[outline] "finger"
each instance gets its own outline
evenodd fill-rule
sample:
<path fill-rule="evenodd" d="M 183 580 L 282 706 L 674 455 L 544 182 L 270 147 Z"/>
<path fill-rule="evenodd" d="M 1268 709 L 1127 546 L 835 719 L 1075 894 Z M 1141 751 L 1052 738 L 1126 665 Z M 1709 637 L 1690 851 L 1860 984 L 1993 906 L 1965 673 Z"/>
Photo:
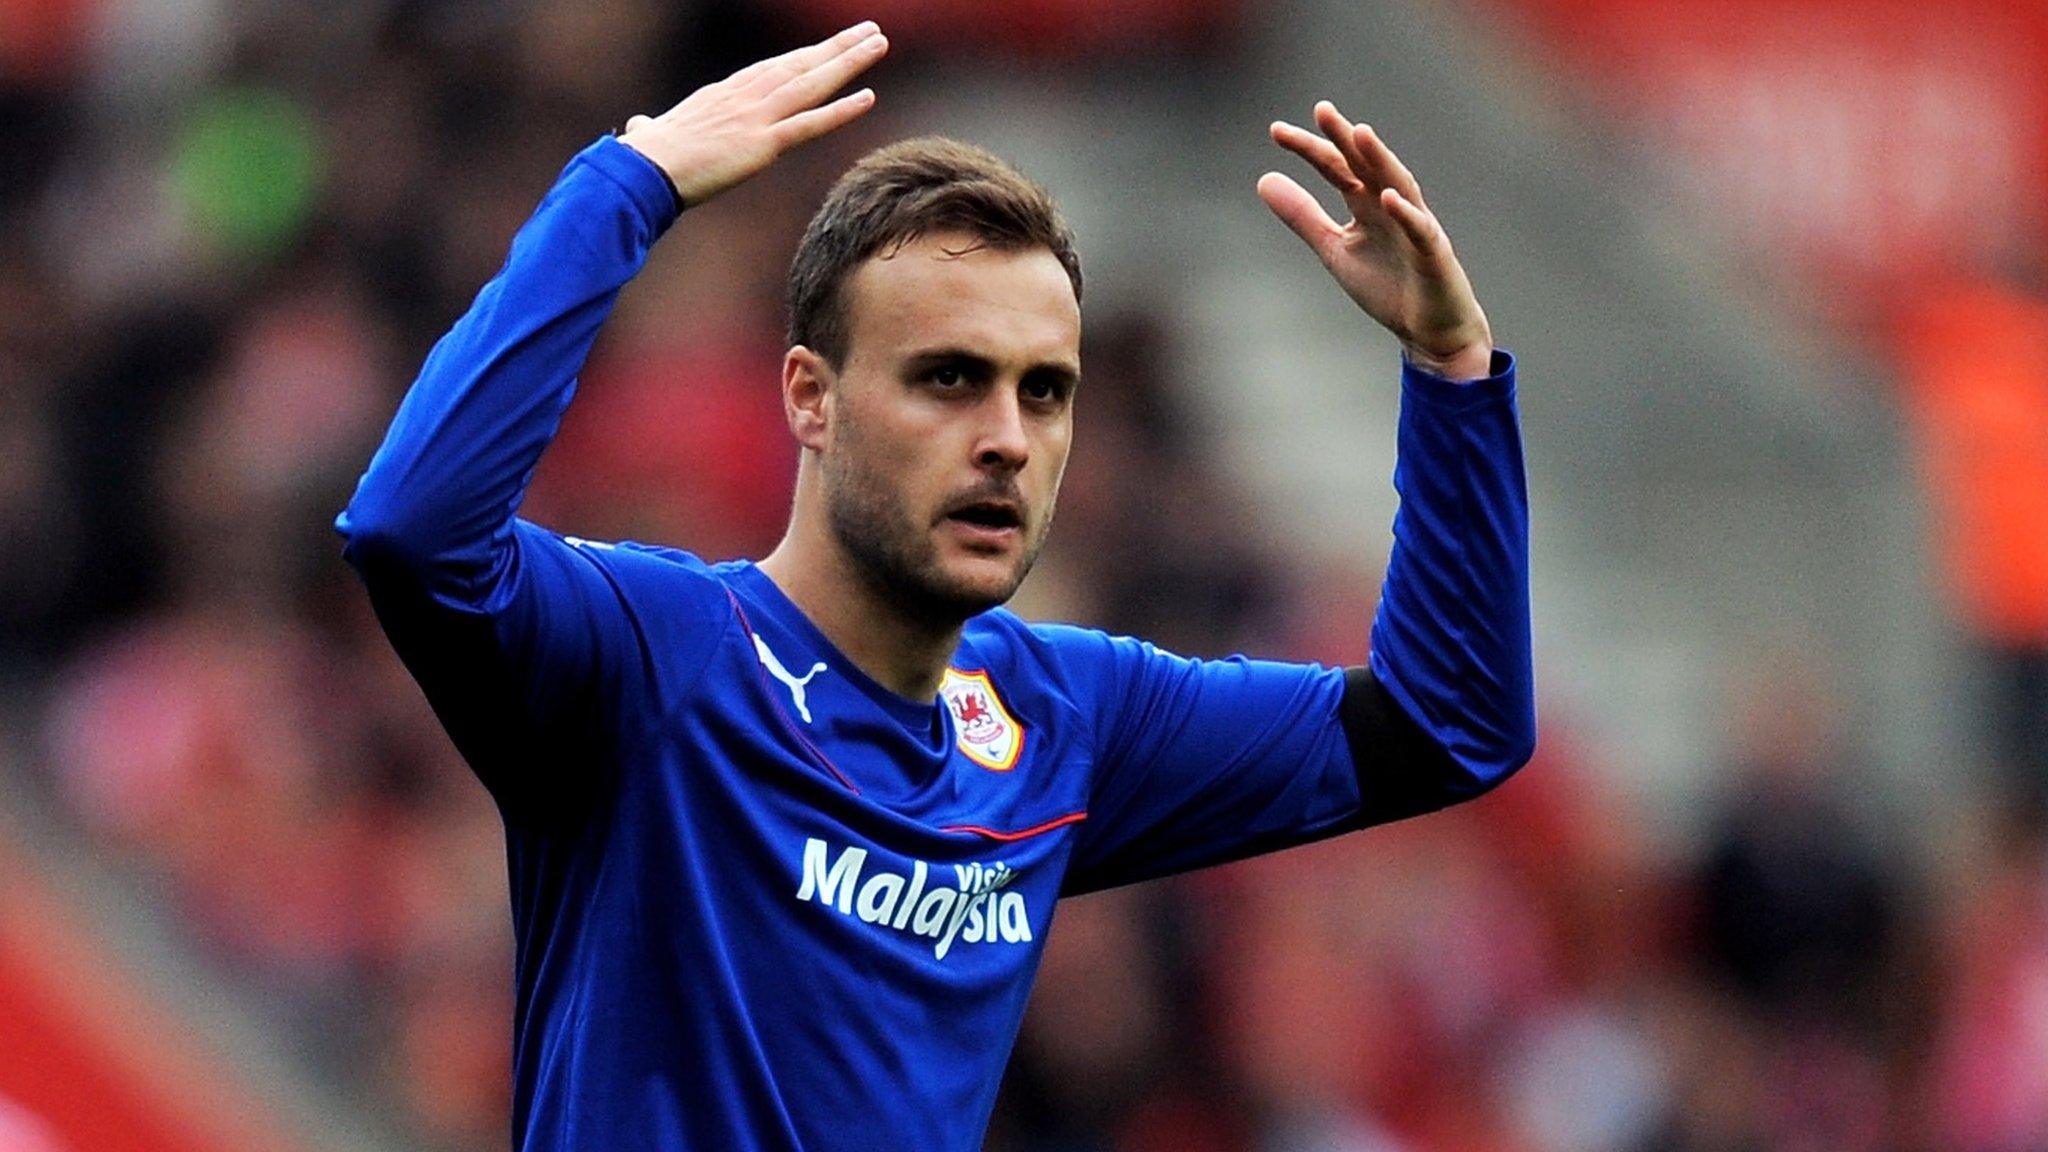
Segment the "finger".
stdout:
<path fill-rule="evenodd" d="M 1257 190 L 1261 198 L 1280 220 L 1306 242 L 1315 253 L 1326 262 L 1330 246 L 1338 241 L 1340 229 L 1319 204 L 1303 187 L 1291 178 L 1278 172 L 1267 172 L 1258 181 Z"/>
<path fill-rule="evenodd" d="M 1365 187 L 1334 144 L 1302 128 L 1283 121 L 1275 121 L 1269 130 L 1276 143 L 1306 160 L 1336 188 L 1347 195 L 1364 191 Z"/>
<path fill-rule="evenodd" d="M 813 106 L 882 58 L 889 48 L 887 37 L 875 32 L 850 48 L 786 82 L 768 94 L 767 101 L 785 115 Z"/>
<path fill-rule="evenodd" d="M 785 75 L 799 74 L 859 43 L 879 29 L 875 21 L 864 21 L 841 31 L 826 39 L 747 66 L 734 73 L 726 82 L 744 85 L 775 69 L 782 69 Z"/>
<path fill-rule="evenodd" d="M 1332 102 L 1325 100 L 1314 105 L 1313 116 L 1318 128 L 1342 157 L 1347 167 L 1360 182 L 1371 185 L 1375 192 L 1386 183 L 1360 152 L 1355 141 L 1353 125 L 1338 111 Z"/>
<path fill-rule="evenodd" d="M 781 148 L 793 147 L 833 131 L 865 113 L 875 103 L 875 94 L 871 88 L 864 88 L 820 107 L 801 112 L 777 124 L 774 130 Z"/>
<path fill-rule="evenodd" d="M 1369 125 L 1359 124 L 1352 132 L 1353 145 L 1363 160 L 1375 170 L 1384 174 L 1384 183 L 1400 192 L 1403 197 L 1418 206 L 1427 207 L 1415 176 Z"/>
<path fill-rule="evenodd" d="M 624 126 L 624 133 L 631 133 L 653 123 L 653 118 L 645 115 L 636 115 L 628 118 Z"/>
<path fill-rule="evenodd" d="M 1339 112 L 1331 101 L 1321 101 L 1315 107 L 1317 126 L 1341 152 L 1347 163 L 1365 184 L 1376 193 L 1382 188 L 1393 187 L 1414 203 L 1425 204 L 1418 183 L 1413 175 L 1386 146 L 1369 125 L 1352 123 Z"/>
<path fill-rule="evenodd" d="M 1394 189 L 1410 202 L 1427 208 L 1427 201 L 1421 200 L 1421 183 L 1394 152 L 1371 126 L 1363 123 L 1349 128 L 1345 135 L 1352 147 L 1349 154 L 1369 173 L 1365 179 L 1379 189 Z"/>
<path fill-rule="evenodd" d="M 1440 223 L 1427 209 L 1406 199 L 1397 189 L 1388 187 L 1379 194 L 1380 204 L 1395 221 L 1402 231 L 1419 251 L 1431 254 L 1438 253 L 1442 244 L 1446 243 Z"/>

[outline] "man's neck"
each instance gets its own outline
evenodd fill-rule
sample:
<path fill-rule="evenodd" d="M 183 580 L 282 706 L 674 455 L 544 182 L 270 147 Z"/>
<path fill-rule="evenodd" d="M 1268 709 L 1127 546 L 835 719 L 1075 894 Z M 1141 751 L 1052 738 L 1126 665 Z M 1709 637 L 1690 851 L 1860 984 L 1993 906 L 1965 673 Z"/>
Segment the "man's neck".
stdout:
<path fill-rule="evenodd" d="M 927 703 L 935 701 L 946 668 L 957 647 L 963 625 L 922 619 L 860 577 L 840 550 L 821 540 L 814 540 L 794 528 L 758 566 L 850 662 L 882 686 L 910 700 Z"/>

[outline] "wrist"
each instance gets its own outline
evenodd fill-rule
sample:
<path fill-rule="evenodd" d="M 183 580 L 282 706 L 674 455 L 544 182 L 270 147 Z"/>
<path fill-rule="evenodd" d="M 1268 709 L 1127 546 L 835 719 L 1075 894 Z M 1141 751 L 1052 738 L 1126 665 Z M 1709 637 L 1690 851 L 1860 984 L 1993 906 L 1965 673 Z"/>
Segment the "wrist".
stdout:
<path fill-rule="evenodd" d="M 624 139 L 628 129 L 622 127 L 613 129 L 611 135 L 619 140 L 621 144 L 642 157 L 660 176 L 674 200 L 675 208 L 678 214 L 682 213 L 688 206 L 673 177 L 665 166 L 631 142 Z"/>
<path fill-rule="evenodd" d="M 1437 354 L 1404 342 L 1403 351 L 1404 357 L 1417 368 L 1450 381 L 1467 383 L 1488 378 L 1492 373 L 1493 354 L 1494 350 L 1491 339 L 1469 342 L 1450 354 Z"/>

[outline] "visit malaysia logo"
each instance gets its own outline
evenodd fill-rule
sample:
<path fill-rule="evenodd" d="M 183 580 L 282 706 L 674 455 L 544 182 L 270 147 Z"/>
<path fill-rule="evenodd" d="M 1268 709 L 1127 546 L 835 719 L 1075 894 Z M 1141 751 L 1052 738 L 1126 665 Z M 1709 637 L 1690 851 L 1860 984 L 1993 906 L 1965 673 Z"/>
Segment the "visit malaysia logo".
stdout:
<path fill-rule="evenodd" d="M 1024 742 L 1023 729 L 1001 701 L 985 671 L 965 672 L 948 667 L 940 689 L 941 696 L 954 717 L 958 747 L 973 761 L 993 771 L 1007 771 L 1016 764 Z"/>
<path fill-rule="evenodd" d="M 1010 888 L 1018 872 L 1002 861 L 949 866 L 953 884 L 944 882 L 947 869 L 914 859 L 907 874 L 881 866 L 869 867 L 870 853 L 866 847 L 846 846 L 833 858 L 827 841 L 807 837 L 803 848 L 797 900 L 836 909 L 839 915 L 931 940 L 935 959 L 943 961 L 956 943 L 1031 943 L 1034 934 L 1023 894 Z"/>

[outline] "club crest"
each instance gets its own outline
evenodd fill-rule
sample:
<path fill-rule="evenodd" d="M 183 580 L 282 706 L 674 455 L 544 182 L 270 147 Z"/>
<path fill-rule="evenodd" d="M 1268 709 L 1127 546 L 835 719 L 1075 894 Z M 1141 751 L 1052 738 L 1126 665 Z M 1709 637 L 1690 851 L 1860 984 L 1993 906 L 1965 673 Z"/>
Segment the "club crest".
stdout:
<path fill-rule="evenodd" d="M 1007 771 L 1017 763 L 1024 741 L 1023 730 L 998 697 L 985 671 L 965 672 L 948 667 L 940 692 L 955 722 L 957 746 L 974 762 L 994 771 Z"/>

